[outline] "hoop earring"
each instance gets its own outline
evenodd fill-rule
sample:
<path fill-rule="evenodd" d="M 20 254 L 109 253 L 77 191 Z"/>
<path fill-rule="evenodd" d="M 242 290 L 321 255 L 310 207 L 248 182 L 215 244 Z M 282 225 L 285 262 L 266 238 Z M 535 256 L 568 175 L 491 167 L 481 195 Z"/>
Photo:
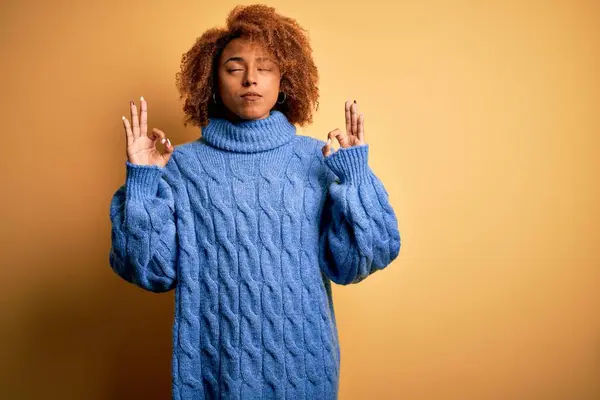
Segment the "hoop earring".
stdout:
<path fill-rule="evenodd" d="M 282 92 L 280 92 L 284 94 L 284 98 L 281 102 L 277 101 L 277 104 L 282 104 L 286 101 L 287 97 L 286 93 Z"/>

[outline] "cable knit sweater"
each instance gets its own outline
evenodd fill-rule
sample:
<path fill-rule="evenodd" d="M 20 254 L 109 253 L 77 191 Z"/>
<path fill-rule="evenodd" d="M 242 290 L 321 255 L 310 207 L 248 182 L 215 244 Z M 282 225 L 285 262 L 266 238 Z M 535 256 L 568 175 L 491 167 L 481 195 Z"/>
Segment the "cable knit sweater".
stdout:
<path fill-rule="evenodd" d="M 113 270 L 125 280 L 153 293 L 175 290 L 175 305 L 173 325 L 172 393 L 173 399 L 336 399 L 339 386 L 340 350 L 330 281 L 343 285 L 356 283 L 388 265 L 398 256 L 401 243 L 396 216 L 389 202 L 386 189 L 368 165 L 368 144 L 340 149 L 325 158 L 322 154 L 323 141 L 296 133 L 296 129 L 280 111 L 272 111 L 267 119 L 234 123 L 224 119 L 211 119 L 198 140 L 177 146 L 165 167 L 136 165 L 126 162 L 126 182 L 115 192 L 110 205 L 112 228 L 109 262 Z"/>

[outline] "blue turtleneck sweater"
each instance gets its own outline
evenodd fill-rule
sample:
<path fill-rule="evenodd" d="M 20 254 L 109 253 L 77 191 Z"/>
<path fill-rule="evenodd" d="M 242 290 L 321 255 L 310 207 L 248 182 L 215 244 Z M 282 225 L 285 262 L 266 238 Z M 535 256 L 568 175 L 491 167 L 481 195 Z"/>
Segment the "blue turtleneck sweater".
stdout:
<path fill-rule="evenodd" d="M 125 280 L 151 292 L 175 291 L 172 357 L 172 395 L 174 399 L 336 399 L 339 387 L 340 351 L 330 281 L 343 285 L 356 283 L 388 265 L 398 256 L 401 242 L 395 213 L 390 204 L 387 191 L 368 165 L 368 145 L 341 148 L 326 158 L 322 154 L 323 141 L 295 133 L 296 129 L 280 111 L 272 111 L 267 119 L 234 123 L 224 119 L 211 119 L 198 140 L 177 146 L 165 167 L 136 165 L 126 162 L 126 181 L 113 195 L 110 207 L 112 238 L 109 260 L 112 269 Z"/>

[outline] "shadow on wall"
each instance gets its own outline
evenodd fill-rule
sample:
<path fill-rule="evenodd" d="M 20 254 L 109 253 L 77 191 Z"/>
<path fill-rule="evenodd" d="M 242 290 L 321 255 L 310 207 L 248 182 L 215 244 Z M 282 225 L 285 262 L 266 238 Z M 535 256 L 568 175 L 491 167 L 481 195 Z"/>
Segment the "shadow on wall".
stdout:
<path fill-rule="evenodd" d="M 69 254 L 39 254 L 37 265 L 25 266 L 33 271 L 53 271 L 54 277 L 33 282 L 23 282 L 22 304 L 5 305 L 12 316 L 4 315 L 0 332 L 3 345 L 1 378 L 1 397 L 5 399 L 108 399 L 171 399 L 171 336 L 174 292 L 158 294 L 143 291 L 119 278 L 108 265 L 108 248 L 104 247 L 104 256 L 82 257 L 73 257 Z"/>

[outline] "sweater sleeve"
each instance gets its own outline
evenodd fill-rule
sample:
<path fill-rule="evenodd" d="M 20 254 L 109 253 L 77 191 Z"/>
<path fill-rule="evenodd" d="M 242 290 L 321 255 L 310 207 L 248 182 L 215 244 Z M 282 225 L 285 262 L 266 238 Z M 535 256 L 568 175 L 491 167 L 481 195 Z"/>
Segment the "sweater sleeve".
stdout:
<path fill-rule="evenodd" d="M 127 281 L 149 291 L 159 293 L 171 290 L 176 284 L 177 239 L 176 232 L 174 199 L 172 189 L 165 176 L 165 167 L 138 165 L 126 161 L 126 182 L 113 195 L 110 206 L 110 217 L 112 226 L 109 262 L 114 272 Z"/>
<path fill-rule="evenodd" d="M 327 180 L 327 191 L 319 229 L 319 249 L 321 266 L 325 274 L 337 284 L 346 285 L 360 282 L 376 271 L 385 268 L 398 256 L 401 242 L 396 215 L 389 201 L 388 193 L 383 184 L 368 165 L 368 157 L 369 145 L 365 144 L 346 148 L 340 148 L 334 153 L 324 158 L 324 163 L 334 175 L 332 179 Z"/>

